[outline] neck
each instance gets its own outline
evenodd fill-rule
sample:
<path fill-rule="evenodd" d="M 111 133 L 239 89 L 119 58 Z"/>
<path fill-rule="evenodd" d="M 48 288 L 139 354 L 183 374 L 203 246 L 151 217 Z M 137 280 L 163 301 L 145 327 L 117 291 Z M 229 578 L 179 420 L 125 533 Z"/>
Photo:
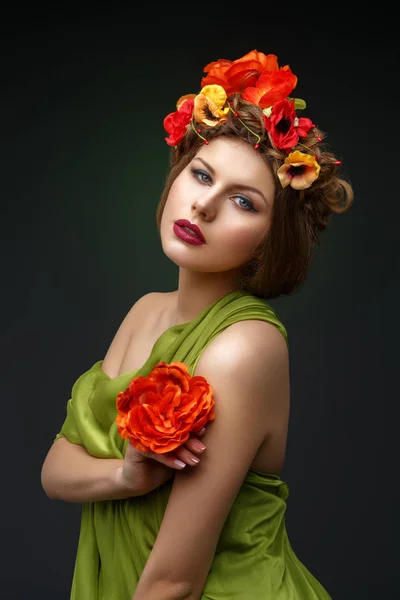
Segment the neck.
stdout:
<path fill-rule="evenodd" d="M 236 289 L 236 272 L 232 271 L 224 273 L 207 273 L 192 271 L 186 269 L 180 268 L 179 275 L 178 289 L 174 293 L 175 295 L 172 307 L 172 313 L 171 318 L 175 324 L 185 323 L 193 320 L 214 301 L 228 294 Z"/>

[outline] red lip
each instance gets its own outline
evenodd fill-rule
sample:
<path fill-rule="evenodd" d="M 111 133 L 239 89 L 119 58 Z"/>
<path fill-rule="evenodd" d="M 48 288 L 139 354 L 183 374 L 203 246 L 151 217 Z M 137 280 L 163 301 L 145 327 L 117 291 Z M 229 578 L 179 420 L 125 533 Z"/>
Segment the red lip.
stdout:
<path fill-rule="evenodd" d="M 197 225 L 192 223 L 188 220 L 184 219 L 179 219 L 174 223 L 180 227 L 187 227 L 197 235 L 203 243 L 206 243 L 204 236 L 200 229 Z"/>

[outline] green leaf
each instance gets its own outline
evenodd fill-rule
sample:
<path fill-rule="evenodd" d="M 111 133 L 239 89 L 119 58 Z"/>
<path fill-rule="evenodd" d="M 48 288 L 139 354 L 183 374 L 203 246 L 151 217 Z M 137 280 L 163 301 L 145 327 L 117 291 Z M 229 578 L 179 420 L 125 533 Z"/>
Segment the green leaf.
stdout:
<path fill-rule="evenodd" d="M 303 99 L 297 98 L 288 98 L 289 101 L 295 101 L 295 110 L 304 110 L 306 107 L 306 103 Z"/>

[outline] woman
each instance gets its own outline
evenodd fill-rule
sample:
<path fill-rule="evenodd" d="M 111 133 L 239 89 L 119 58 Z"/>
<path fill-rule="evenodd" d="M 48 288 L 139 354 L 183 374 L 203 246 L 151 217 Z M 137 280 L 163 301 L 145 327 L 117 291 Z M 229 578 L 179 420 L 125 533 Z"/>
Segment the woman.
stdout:
<path fill-rule="evenodd" d="M 42 484 L 49 497 L 83 504 L 81 529 L 71 595 L 73 600 L 173 600 L 188 599 L 287 600 L 330 599 L 329 594 L 294 554 L 287 535 L 284 517 L 289 488 L 279 475 L 284 462 L 289 416 L 289 360 L 286 328 L 265 300 L 298 291 L 306 277 L 314 249 L 333 212 L 346 212 L 353 200 L 352 186 L 337 175 L 341 163 L 322 146 L 323 134 L 309 118 L 300 116 L 305 103 L 293 94 L 298 81 L 288 65 L 279 68 L 277 57 L 254 50 L 236 61 L 221 60 L 205 66 L 199 93 L 182 96 L 164 122 L 171 151 L 170 169 L 157 211 L 157 223 L 164 252 L 179 268 L 178 289 L 169 293 L 148 293 L 137 301 L 123 321 L 105 356 L 75 381 L 64 424 L 42 466 Z M 191 376 L 202 376 L 214 391 L 215 411 L 202 432 L 194 432 L 170 452 L 158 452 L 130 442 L 117 408 L 131 381 L 154 373 L 158 363 L 183 365 Z M 166 442 L 161 433 L 157 443 Z"/>

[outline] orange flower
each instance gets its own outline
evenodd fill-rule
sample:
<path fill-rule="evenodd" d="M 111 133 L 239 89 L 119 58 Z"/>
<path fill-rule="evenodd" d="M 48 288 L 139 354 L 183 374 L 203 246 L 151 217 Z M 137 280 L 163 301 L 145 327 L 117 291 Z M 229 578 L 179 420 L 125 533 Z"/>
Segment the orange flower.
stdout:
<path fill-rule="evenodd" d="M 223 59 L 208 64 L 203 70 L 207 75 L 201 80 L 201 87 L 212 84 L 217 84 L 223 87 L 228 95 L 235 93 L 249 93 L 255 100 L 247 98 L 243 94 L 243 98 L 264 108 L 285 97 L 293 90 L 297 83 L 297 78 L 291 71 L 288 65 L 279 68 L 277 56 L 273 54 L 266 55 L 256 50 L 252 50 L 241 58 L 234 61 Z M 271 93 L 272 102 L 269 97 L 263 98 L 267 92 L 271 92 L 272 90 L 276 92 L 274 97 Z M 255 89 L 260 90 L 255 93 Z"/>
<path fill-rule="evenodd" d="M 297 85 L 297 78 L 292 72 L 289 66 L 287 65 L 279 69 L 272 71 L 264 71 L 258 79 L 255 87 L 247 87 L 242 95 L 243 99 L 259 106 L 262 108 L 267 108 L 276 103 L 286 98 Z"/>
<path fill-rule="evenodd" d="M 116 400 L 117 412 L 116 421 L 121 438 L 128 439 L 139 450 L 144 452 L 152 451 L 160 454 L 172 451 L 182 444 L 187 441 L 191 432 L 199 432 L 207 422 L 215 419 L 213 390 L 204 377 L 200 376 L 191 376 L 187 371 L 187 366 L 181 362 L 159 362 L 147 377 L 139 376 L 133 378 L 126 389 L 118 393 Z"/>
<path fill-rule="evenodd" d="M 295 151 L 288 155 L 283 165 L 278 169 L 277 174 L 280 180 L 282 187 L 287 187 L 288 185 L 297 190 L 303 190 L 311 186 L 314 181 L 318 178 L 320 170 L 320 166 L 316 160 L 311 155 L 303 153 L 299 151 Z"/>
<path fill-rule="evenodd" d="M 203 87 L 201 92 L 194 98 L 194 105 L 193 116 L 196 121 L 210 126 L 214 126 L 226 120 L 226 115 L 229 110 L 229 106 L 226 106 L 227 95 L 226 94 L 225 89 L 218 85 L 210 85 Z"/>

